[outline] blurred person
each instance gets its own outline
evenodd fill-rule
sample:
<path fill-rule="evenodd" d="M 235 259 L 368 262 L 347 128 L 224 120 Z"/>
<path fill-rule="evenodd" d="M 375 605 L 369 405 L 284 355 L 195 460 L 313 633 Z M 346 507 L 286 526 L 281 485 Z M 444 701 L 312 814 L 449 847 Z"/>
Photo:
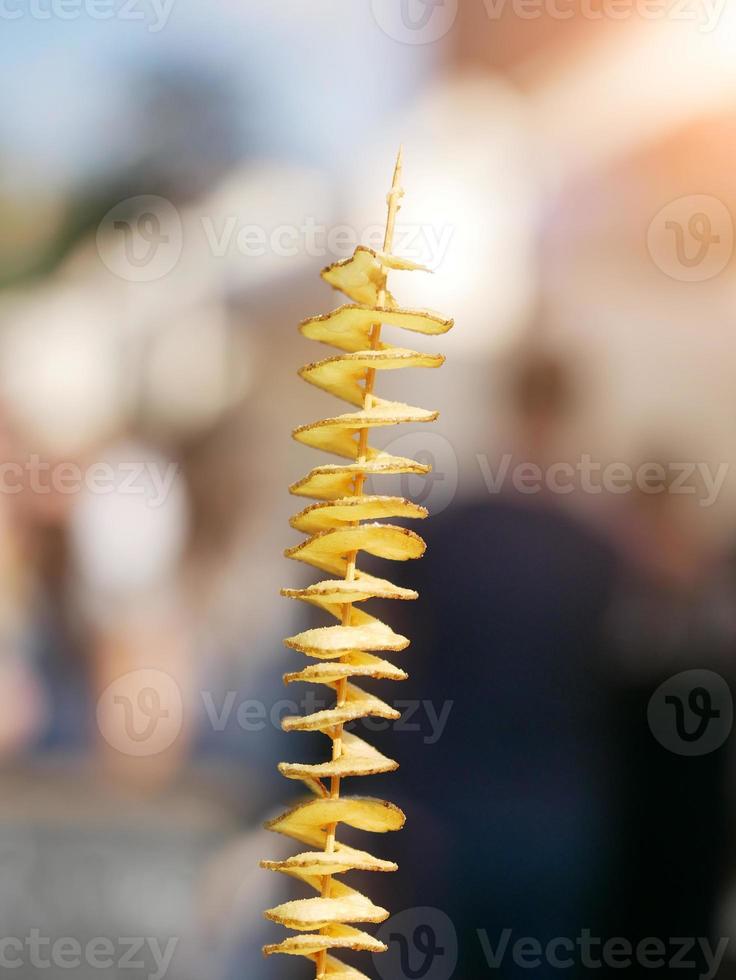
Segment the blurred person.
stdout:
<path fill-rule="evenodd" d="M 688 497 L 677 496 L 666 477 L 657 493 L 632 492 L 611 530 L 622 560 L 609 616 L 610 682 L 614 695 L 617 734 L 622 763 L 616 787 L 620 818 L 617 929 L 635 944 L 649 937 L 700 937 L 714 949 L 729 939 L 719 922 L 719 908 L 726 880 L 726 861 L 729 854 L 727 784 L 732 753 L 726 738 L 698 750 L 698 738 L 718 723 L 717 687 L 735 677 L 732 661 L 733 631 L 718 609 L 718 586 L 714 557 L 687 516 Z M 694 944 L 684 975 L 704 976 L 709 969 L 700 946 Z M 668 690 L 663 711 L 659 691 Z M 713 718 L 707 716 L 712 702 Z"/>
<path fill-rule="evenodd" d="M 612 507 L 601 497 L 597 512 L 580 505 L 581 494 L 557 497 L 549 491 L 523 496 L 507 490 L 484 501 L 454 505 L 427 523 L 428 555 L 398 580 L 419 590 L 419 600 L 398 610 L 398 629 L 411 638 L 408 693 L 421 701 L 406 725 L 376 743 L 403 763 L 402 780 L 381 789 L 407 809 L 412 826 L 404 841 L 389 841 L 389 854 L 407 869 L 392 892 L 394 908 L 432 906 L 444 911 L 458 933 L 460 975 L 524 976 L 530 967 L 510 955 L 514 941 L 528 937 L 543 946 L 555 936 L 575 940 L 585 933 L 633 944 L 654 936 L 667 945 L 672 936 L 693 937 L 694 953 L 683 966 L 686 975 L 704 976 L 709 964 L 695 937 L 719 949 L 715 922 L 725 854 L 725 747 L 693 759 L 662 746 L 650 726 L 646 708 L 658 686 L 683 669 L 723 670 L 723 642 L 716 642 L 714 619 L 709 612 L 705 553 L 670 495 L 629 494 Z M 509 391 L 515 458 L 535 462 L 543 472 L 561 452 L 564 424 L 583 410 L 580 370 L 542 346 L 526 345 L 512 370 Z M 569 966 L 572 975 L 616 973 L 613 963 L 593 965 L 577 955 Z M 556 976 L 559 968 L 544 959 L 534 974 Z M 645 967 L 634 961 L 630 972 L 637 976 Z"/>
<path fill-rule="evenodd" d="M 393 907 L 434 906 L 446 912 L 458 933 L 460 976 L 485 976 L 503 945 L 504 930 L 512 930 L 509 948 L 493 970 L 501 977 L 525 976 L 528 968 L 512 960 L 510 945 L 527 936 L 543 944 L 556 936 L 577 937 L 583 928 L 601 928 L 610 880 L 611 836 L 610 769 L 612 765 L 608 694 L 602 682 L 606 615 L 616 575 L 613 549 L 548 499 L 503 495 L 453 506 L 427 523 L 427 557 L 401 574 L 401 582 L 419 590 L 419 601 L 400 610 L 400 629 L 410 637 L 408 696 L 429 700 L 434 716 L 447 711 L 446 726 L 432 745 L 426 743 L 427 721 L 420 707 L 422 734 L 387 737 L 377 746 L 402 761 L 402 779 L 382 788 L 408 810 L 411 831 L 389 849 L 405 870 L 392 890 Z M 529 347 L 518 361 L 510 388 L 517 443 L 521 458 L 549 458 L 560 423 L 576 400 L 569 368 L 551 353 Z M 559 972 L 546 962 L 534 974 L 553 977 Z"/>
<path fill-rule="evenodd" d="M 12 479 L 8 480 L 7 467 L 17 463 L 18 450 L 17 439 L 8 418 L 4 405 L 0 405 L 0 464 L 3 470 L 0 479 L 0 758 L 11 758 L 23 751 L 36 739 L 43 728 L 47 705 L 40 679 L 33 663 L 30 625 L 33 593 L 33 580 L 28 567 L 28 527 Z"/>
<path fill-rule="evenodd" d="M 142 783 L 170 778 L 185 761 L 192 733 L 195 679 L 192 657 L 192 623 L 187 613 L 180 582 L 180 566 L 188 532 L 188 496 L 175 463 L 140 442 L 130 441 L 100 449 L 96 463 L 106 466 L 107 483 L 103 489 L 87 483 L 76 496 L 70 516 L 70 584 L 75 588 L 78 611 L 88 638 L 98 746 L 105 752 L 106 767 L 114 778 L 124 777 Z"/>

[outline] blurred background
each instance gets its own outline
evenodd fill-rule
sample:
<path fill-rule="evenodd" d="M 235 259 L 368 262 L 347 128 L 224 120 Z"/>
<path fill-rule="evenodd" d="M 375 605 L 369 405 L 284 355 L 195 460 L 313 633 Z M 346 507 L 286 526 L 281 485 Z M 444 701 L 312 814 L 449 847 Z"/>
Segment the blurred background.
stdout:
<path fill-rule="evenodd" d="M 0 8 L 0 746 L 0 958 L 19 977 L 43 975 L 237 978 L 309 977 L 308 963 L 263 961 L 259 947 L 281 935 L 260 913 L 299 889 L 258 869 L 257 860 L 294 850 L 260 829 L 298 790 L 277 776 L 276 761 L 324 753 L 322 736 L 283 735 L 278 722 L 305 693 L 282 688 L 281 675 L 299 661 L 280 641 L 315 620 L 277 591 L 315 578 L 281 556 L 298 538 L 286 521 L 301 505 L 286 489 L 320 460 L 289 432 L 334 410 L 326 395 L 298 381 L 298 366 L 324 355 L 295 331 L 300 319 L 340 303 L 317 273 L 361 242 L 380 247 L 394 153 L 405 144 L 404 197 L 394 250 L 435 272 L 391 274 L 397 301 L 456 317 L 450 335 L 418 345 L 448 355 L 440 375 L 406 372 L 381 382 L 381 394 L 441 410 L 437 424 L 377 435 L 375 443 L 434 464 L 431 476 L 385 480 L 375 491 L 408 494 L 429 507 L 427 557 L 389 576 L 420 589 L 420 601 L 385 617 L 412 638 L 404 687 L 381 692 L 407 710 L 404 722 L 369 735 L 402 769 L 369 787 L 407 810 L 407 829 L 376 849 L 399 860 L 400 873 L 365 888 L 398 916 L 380 928 L 391 948 L 384 958 L 354 957 L 365 974 L 387 978 L 644 974 L 678 968 L 693 976 L 736 976 L 736 846 L 731 692 L 736 648 L 736 260 L 736 8 L 727 0 L 463 0 L 327 0 L 206 4 L 198 0 L 10 0 Z M 583 932 L 605 939 L 655 940 L 645 954 L 590 963 L 580 952 Z M 569 940 L 575 953 L 567 963 L 564 945 L 532 966 L 511 950 L 520 938 Z M 675 936 L 693 940 L 678 963 Z"/>

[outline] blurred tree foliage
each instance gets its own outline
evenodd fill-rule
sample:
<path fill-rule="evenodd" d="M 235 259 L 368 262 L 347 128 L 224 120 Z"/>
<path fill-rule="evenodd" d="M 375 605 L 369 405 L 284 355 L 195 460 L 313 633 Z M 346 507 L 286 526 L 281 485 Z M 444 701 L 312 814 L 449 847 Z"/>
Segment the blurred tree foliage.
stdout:
<path fill-rule="evenodd" d="M 123 119 L 110 118 L 110 127 L 124 126 L 125 156 L 104 170 L 78 180 L 62 192 L 50 192 L 45 188 L 28 183 L 22 190 L 3 188 L 2 151 L 0 147 L 0 288 L 12 287 L 49 275 L 80 242 L 93 235 L 105 214 L 119 202 L 143 194 L 160 195 L 178 204 L 195 199 L 231 169 L 243 153 L 232 122 L 238 109 L 236 97 L 225 79 L 206 71 L 171 64 L 139 75 L 131 87 L 128 115 Z"/>

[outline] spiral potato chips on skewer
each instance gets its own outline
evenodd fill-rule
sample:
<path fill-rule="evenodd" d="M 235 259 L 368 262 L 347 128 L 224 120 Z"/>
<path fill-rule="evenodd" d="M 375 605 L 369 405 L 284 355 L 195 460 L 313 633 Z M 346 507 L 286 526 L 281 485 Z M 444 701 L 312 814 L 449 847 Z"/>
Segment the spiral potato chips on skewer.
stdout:
<path fill-rule="evenodd" d="M 391 254 L 395 220 L 403 190 L 400 185 L 402 158 L 400 150 L 387 200 L 388 212 L 383 252 L 359 246 L 352 256 L 323 270 L 322 277 L 351 301 L 327 314 L 309 318 L 300 325 L 302 335 L 338 349 L 341 353 L 301 368 L 300 377 L 348 403 L 353 410 L 297 428 L 293 434 L 299 442 L 349 460 L 345 463 L 319 465 L 289 489 L 293 494 L 317 500 L 292 518 L 291 526 L 309 536 L 285 555 L 313 566 L 327 577 L 305 588 L 281 590 L 283 595 L 315 605 L 336 619 L 337 625 L 318 627 L 285 639 L 285 645 L 316 661 L 284 677 L 285 683 L 304 682 L 324 685 L 335 690 L 335 707 L 282 721 L 285 731 L 317 731 L 332 739 L 331 759 L 321 764 L 281 763 L 279 769 L 286 778 L 303 781 L 314 795 L 267 824 L 268 828 L 300 843 L 306 849 L 283 861 L 261 861 L 262 867 L 295 877 L 317 892 L 317 897 L 298 899 L 266 911 L 266 917 L 298 933 L 264 949 L 266 955 L 280 953 L 306 957 L 314 962 L 317 979 L 358 980 L 365 975 L 334 957 L 340 950 L 383 952 L 387 947 L 357 926 L 384 921 L 390 914 L 337 877 L 354 870 L 383 872 L 396 871 L 397 865 L 337 841 L 339 824 L 377 834 L 401 829 L 406 818 L 399 808 L 384 800 L 340 794 L 342 779 L 390 772 L 399 766 L 344 726 L 365 716 L 396 720 L 400 713 L 352 681 L 362 678 L 405 680 L 408 674 L 378 654 L 402 651 L 410 641 L 357 606 L 370 598 L 414 600 L 418 593 L 357 569 L 356 556 L 361 552 L 397 561 L 421 557 L 426 547 L 421 537 L 407 528 L 381 521 L 392 518 L 425 518 L 428 511 L 407 499 L 365 492 L 365 478 L 387 474 L 427 474 L 429 466 L 373 448 L 367 441 L 371 429 L 409 422 L 432 422 L 439 413 L 382 398 L 373 393 L 378 372 L 411 367 L 439 368 L 445 357 L 382 342 L 382 325 L 428 335 L 445 333 L 454 323 L 430 311 L 400 308 L 386 287 L 389 270 L 416 270 L 424 268 Z"/>

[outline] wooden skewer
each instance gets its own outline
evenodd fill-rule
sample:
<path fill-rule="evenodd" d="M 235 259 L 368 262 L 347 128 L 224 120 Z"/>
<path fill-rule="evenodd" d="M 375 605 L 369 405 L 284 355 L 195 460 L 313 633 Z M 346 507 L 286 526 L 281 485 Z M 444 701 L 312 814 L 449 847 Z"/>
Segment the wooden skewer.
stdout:
<path fill-rule="evenodd" d="M 404 192 L 400 185 L 403 161 L 403 146 L 399 146 L 391 186 L 387 196 L 387 217 L 383 248 L 384 254 L 390 254 L 393 243 L 396 218 Z M 364 388 L 363 409 L 368 410 L 373 405 L 373 390 L 375 382 L 375 369 L 369 368 L 366 373 Z M 369 430 L 366 426 L 359 431 L 357 463 L 365 464 Z M 332 761 L 341 758 L 343 725 L 338 725 L 332 737 Z M 386 289 L 388 270 L 383 265 L 380 286 L 377 296 L 377 306 L 384 306 L 386 301 Z M 345 703 L 347 692 L 347 678 L 338 680 L 336 692 L 337 707 L 342 707 Z M 357 552 L 353 551 L 347 556 L 346 581 L 353 581 L 355 576 Z M 327 829 L 325 853 L 333 853 L 335 848 L 336 824 L 332 824 Z M 327 952 L 323 951 L 318 954 L 316 975 L 318 980 L 325 980 Z M 370 339 L 371 349 L 376 350 L 380 341 L 381 321 L 371 325 Z M 355 477 L 352 496 L 362 495 L 366 474 L 360 471 Z M 353 603 L 344 603 L 342 609 L 342 626 L 350 625 Z M 325 875 L 322 880 L 322 898 L 330 898 L 332 875 Z M 339 798 L 341 778 L 336 776 L 331 779 L 330 798 Z"/>

